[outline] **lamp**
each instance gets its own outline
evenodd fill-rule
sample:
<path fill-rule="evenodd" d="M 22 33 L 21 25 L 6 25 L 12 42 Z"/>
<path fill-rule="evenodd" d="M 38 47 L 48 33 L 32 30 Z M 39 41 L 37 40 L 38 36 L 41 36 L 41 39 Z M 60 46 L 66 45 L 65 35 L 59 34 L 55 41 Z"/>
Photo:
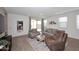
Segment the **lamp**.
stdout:
<path fill-rule="evenodd" d="M 56 22 L 54 21 L 50 21 L 49 24 L 56 24 Z"/>

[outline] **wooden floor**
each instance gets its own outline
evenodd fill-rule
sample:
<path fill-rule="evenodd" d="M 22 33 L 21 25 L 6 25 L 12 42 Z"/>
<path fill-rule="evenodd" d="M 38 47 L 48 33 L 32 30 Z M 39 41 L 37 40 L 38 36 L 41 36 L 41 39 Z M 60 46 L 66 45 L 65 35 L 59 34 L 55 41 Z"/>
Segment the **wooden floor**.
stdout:
<path fill-rule="evenodd" d="M 67 41 L 68 43 L 66 48 L 64 49 L 67 51 L 79 51 L 79 39 L 68 38 Z"/>
<path fill-rule="evenodd" d="M 13 38 L 12 43 L 12 51 L 34 51 L 32 47 L 31 46 L 27 41 L 29 38 L 26 36 L 23 36 L 19 37 Z M 79 51 L 79 40 L 70 38 L 68 38 L 66 46 L 65 51 Z"/>
<path fill-rule="evenodd" d="M 12 43 L 12 51 L 33 51 L 33 49 L 29 43 L 28 43 L 26 39 L 29 39 L 25 36 L 21 36 L 23 37 L 19 37 L 13 38 Z"/>

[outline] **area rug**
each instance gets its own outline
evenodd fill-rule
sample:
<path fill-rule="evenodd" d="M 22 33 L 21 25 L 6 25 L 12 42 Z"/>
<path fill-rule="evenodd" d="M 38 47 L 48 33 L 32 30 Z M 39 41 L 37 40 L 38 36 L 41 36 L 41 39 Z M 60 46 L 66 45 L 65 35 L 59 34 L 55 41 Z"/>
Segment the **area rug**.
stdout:
<path fill-rule="evenodd" d="M 37 39 L 30 39 L 30 38 L 27 40 L 32 47 L 34 51 L 49 51 L 49 49 L 46 45 L 45 42 L 41 42 L 36 40 Z"/>

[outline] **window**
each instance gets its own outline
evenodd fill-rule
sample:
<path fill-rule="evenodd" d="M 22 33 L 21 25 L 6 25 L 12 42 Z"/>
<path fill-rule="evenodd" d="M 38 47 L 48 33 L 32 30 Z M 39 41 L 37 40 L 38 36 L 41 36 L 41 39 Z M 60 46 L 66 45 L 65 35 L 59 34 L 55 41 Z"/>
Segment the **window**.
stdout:
<path fill-rule="evenodd" d="M 31 20 L 31 29 L 37 28 L 36 27 L 36 20 Z"/>
<path fill-rule="evenodd" d="M 37 22 L 37 31 L 41 32 L 41 20 L 40 20 L 38 21 Z"/>
<path fill-rule="evenodd" d="M 59 27 L 66 28 L 67 26 L 67 17 L 60 17 L 59 20 Z"/>
<path fill-rule="evenodd" d="M 41 29 L 37 29 L 37 31 L 41 32 Z"/>
<path fill-rule="evenodd" d="M 37 24 L 41 25 L 41 21 L 37 21 Z"/>
<path fill-rule="evenodd" d="M 77 29 L 79 29 L 79 15 L 77 15 L 77 22 L 76 20 Z"/>
<path fill-rule="evenodd" d="M 44 20 L 44 25 L 46 28 L 47 22 L 47 20 Z"/>

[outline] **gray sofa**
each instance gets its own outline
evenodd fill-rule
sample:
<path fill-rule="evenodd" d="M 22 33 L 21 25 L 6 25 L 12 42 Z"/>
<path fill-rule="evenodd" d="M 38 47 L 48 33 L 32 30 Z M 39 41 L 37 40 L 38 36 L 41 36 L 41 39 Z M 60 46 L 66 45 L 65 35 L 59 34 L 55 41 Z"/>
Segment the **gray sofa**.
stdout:
<path fill-rule="evenodd" d="M 50 36 L 54 35 L 54 34 L 57 30 L 58 29 L 53 29 L 49 28 L 47 29 L 42 33 L 45 35 L 52 35 Z"/>
<path fill-rule="evenodd" d="M 40 35 L 40 32 L 37 31 L 37 29 L 31 29 L 29 32 L 29 37 L 33 39 L 34 38 L 38 35 Z"/>
<path fill-rule="evenodd" d="M 48 47 L 51 51 L 63 51 L 65 48 L 65 46 L 67 39 L 68 36 L 67 33 L 66 33 L 63 31 L 57 30 L 59 31 L 56 31 L 53 35 L 53 36 L 48 35 L 46 36 L 45 37 L 45 42 Z"/>

